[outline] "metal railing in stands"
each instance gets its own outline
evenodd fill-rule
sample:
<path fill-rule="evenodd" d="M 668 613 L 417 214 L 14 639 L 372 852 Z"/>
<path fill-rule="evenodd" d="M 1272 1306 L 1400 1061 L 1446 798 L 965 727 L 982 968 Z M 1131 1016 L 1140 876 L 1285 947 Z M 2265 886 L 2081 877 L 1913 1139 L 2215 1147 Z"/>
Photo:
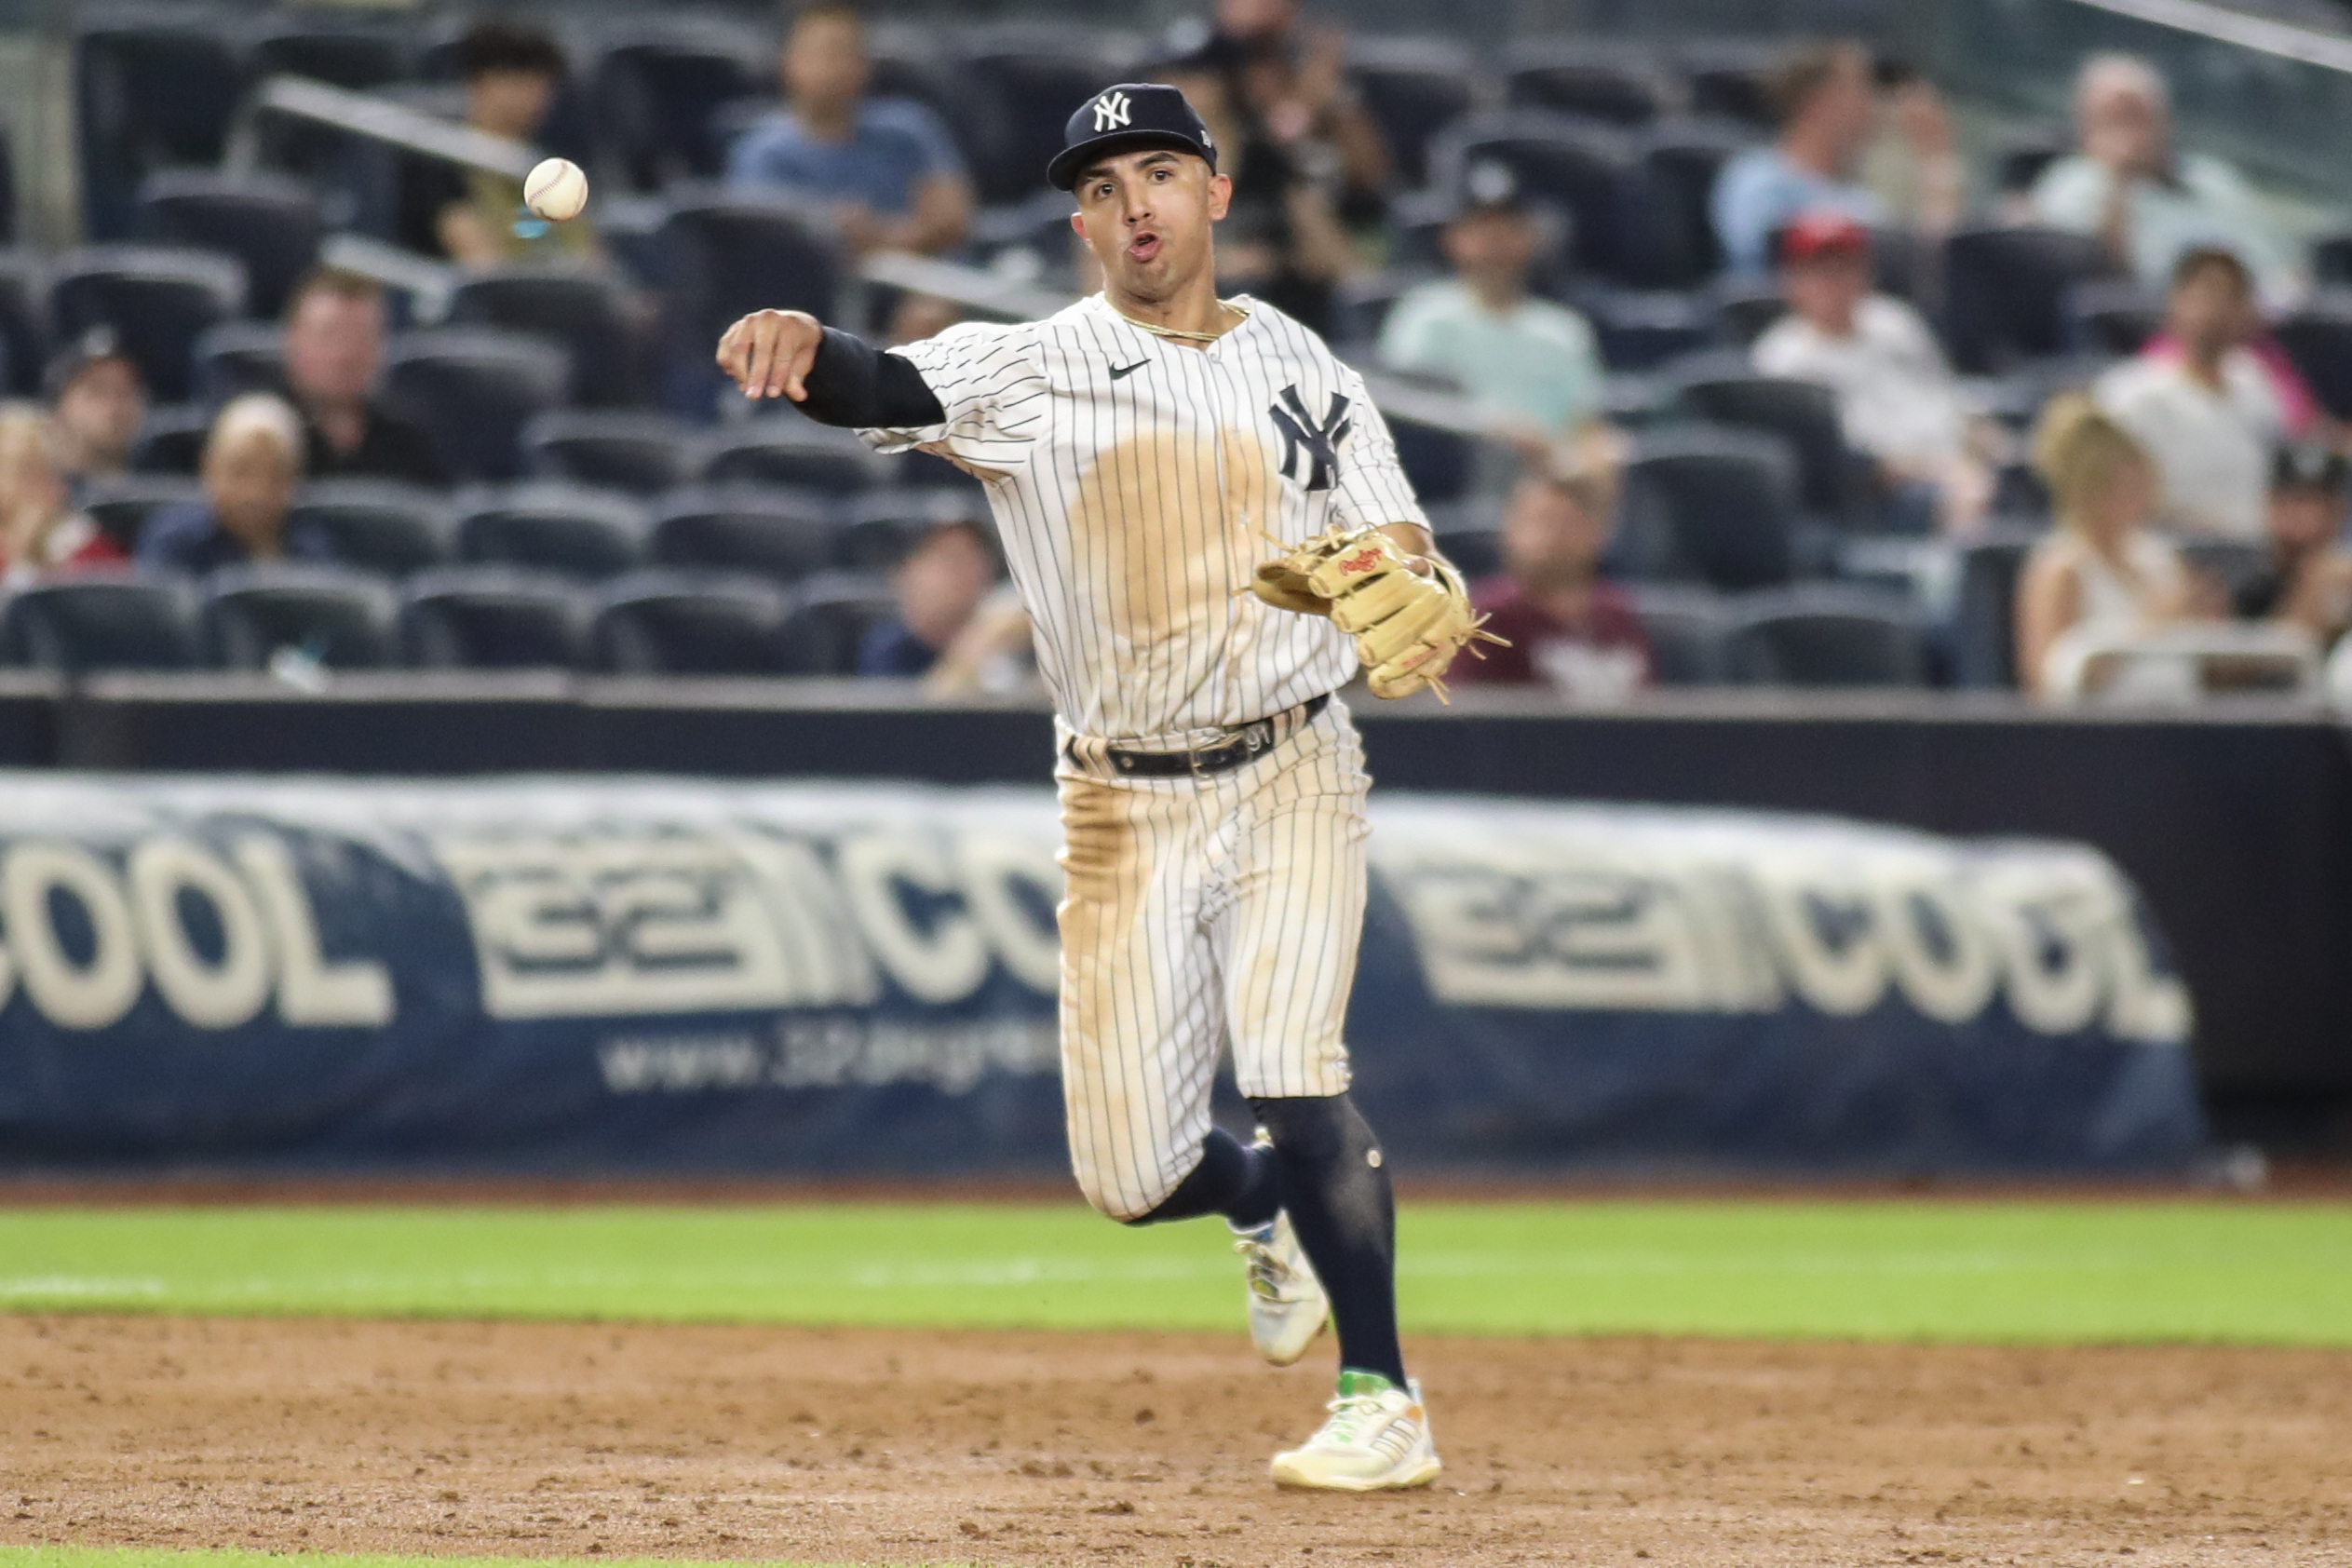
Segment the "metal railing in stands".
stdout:
<path fill-rule="evenodd" d="M 240 115 L 225 160 L 230 169 L 250 169 L 258 161 L 258 116 L 266 113 L 306 120 L 415 154 L 520 179 L 541 155 L 527 144 L 477 131 L 399 102 L 296 76 L 279 75 L 265 80 Z M 875 251 L 860 259 L 856 271 L 862 283 L 927 294 L 986 315 L 1026 320 L 1050 315 L 1072 304 L 1075 296 L 978 268 L 901 251 Z M 343 234 L 329 237 L 321 260 L 367 275 L 411 295 L 426 319 L 439 318 L 459 275 L 456 267 L 365 236 Z M 1366 387 L 1384 414 L 1463 436 L 1483 438 L 1493 426 L 1466 398 L 1365 370 Z"/>

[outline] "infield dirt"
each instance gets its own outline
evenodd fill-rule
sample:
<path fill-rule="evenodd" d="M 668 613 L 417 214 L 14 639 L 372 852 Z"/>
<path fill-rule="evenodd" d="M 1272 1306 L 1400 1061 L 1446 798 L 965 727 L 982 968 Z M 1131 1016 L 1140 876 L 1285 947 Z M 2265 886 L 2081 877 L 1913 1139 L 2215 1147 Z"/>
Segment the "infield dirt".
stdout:
<path fill-rule="evenodd" d="M 596 1554 L 1009 1564 L 1652 1563 L 1706 1565 L 1944 1563 L 2352 1563 L 2352 1353 L 2181 1347 L 2041 1349 L 1634 1340 L 1427 1341 L 1407 1346 L 1428 1390 L 1448 1472 L 1431 1492 L 1364 1498 L 1277 1494 L 1264 1480 L 1266 1455 L 1311 1429 L 1329 1372 L 1323 1348 L 1287 1373 L 1258 1366 L 1241 1337 L 107 1317 L 0 1318 L 0 1540 L 522 1555 Z"/>

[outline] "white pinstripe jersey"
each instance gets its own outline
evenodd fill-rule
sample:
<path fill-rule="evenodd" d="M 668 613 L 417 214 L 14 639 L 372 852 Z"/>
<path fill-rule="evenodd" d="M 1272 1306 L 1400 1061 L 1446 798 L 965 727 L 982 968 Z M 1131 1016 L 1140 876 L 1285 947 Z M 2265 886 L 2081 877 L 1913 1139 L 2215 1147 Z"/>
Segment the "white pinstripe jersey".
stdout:
<path fill-rule="evenodd" d="M 1125 319 L 1096 294 L 1044 320 L 1015 325 L 963 324 L 895 352 L 916 365 L 946 416 L 936 426 L 860 432 L 879 451 L 922 448 L 955 461 L 985 480 L 1010 572 L 1032 621 L 1040 670 L 1066 726 L 1077 734 L 1175 748 L 1208 740 L 1210 732 L 1274 714 L 1343 684 L 1357 669 L 1352 642 L 1324 619 L 1272 609 L 1243 590 L 1257 564 L 1275 552 L 1268 534 L 1291 544 L 1340 526 L 1425 521 L 1386 427 L 1356 373 L 1316 334 L 1268 304 L 1239 298 L 1250 316 L 1212 343 L 1197 347 L 1160 338 Z"/>

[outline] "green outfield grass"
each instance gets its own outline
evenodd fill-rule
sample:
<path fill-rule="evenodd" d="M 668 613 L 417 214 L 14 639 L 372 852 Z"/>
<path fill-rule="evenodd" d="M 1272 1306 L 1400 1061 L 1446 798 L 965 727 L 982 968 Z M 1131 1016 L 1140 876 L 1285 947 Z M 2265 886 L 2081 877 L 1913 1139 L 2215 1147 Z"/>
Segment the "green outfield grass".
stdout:
<path fill-rule="evenodd" d="M 690 1568 L 690 1560 L 607 1557 L 587 1558 L 481 1558 L 397 1554 L 274 1553 L 249 1550 L 0 1545 L 0 1568 L 286 1568 L 292 1562 L 306 1568 Z M 827 1568 L 823 1564 L 763 1563 L 762 1568 Z M 710 1568 L 741 1568 L 741 1564 L 711 1564 Z"/>
<path fill-rule="evenodd" d="M 1215 1221 L 1135 1231 L 1111 1224 L 1073 1205 L 847 1204 L 767 1207 L 36 1209 L 0 1212 L 0 1307 L 256 1315 L 429 1316 L 989 1327 L 1231 1329 L 1237 1319 L 1238 1268 Z M 1642 1333 L 2068 1343 L 2166 1340 L 2352 1345 L 2352 1205 L 2252 1205 L 2220 1201 L 2030 1202 L 1595 1201 L 1407 1205 L 1400 1221 L 1400 1295 L 1409 1330 L 1465 1333 Z"/>

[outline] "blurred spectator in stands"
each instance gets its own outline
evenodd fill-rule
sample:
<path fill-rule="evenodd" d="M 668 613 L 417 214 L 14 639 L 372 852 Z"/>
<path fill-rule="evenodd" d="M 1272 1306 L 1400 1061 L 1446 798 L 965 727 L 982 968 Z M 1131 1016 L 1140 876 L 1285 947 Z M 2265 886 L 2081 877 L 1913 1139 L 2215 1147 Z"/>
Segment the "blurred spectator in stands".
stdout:
<path fill-rule="evenodd" d="M 43 392 L 53 416 L 59 466 L 76 503 L 89 480 L 119 475 L 127 470 L 129 454 L 145 417 L 147 401 L 143 380 L 132 360 L 122 352 L 113 330 L 99 326 L 53 357 L 45 370 Z"/>
<path fill-rule="evenodd" d="M 1336 182 L 1342 200 L 1363 204 L 1375 215 L 1393 169 L 1388 151 L 1376 123 L 1353 92 L 1345 73 L 1346 36 L 1332 25 L 1303 26 L 1299 0 L 1219 0 L 1212 28 L 1195 56 L 1214 62 L 1237 91 L 1235 108 L 1277 146 L 1290 150 L 1310 178 Z"/>
<path fill-rule="evenodd" d="M 2069 639 L 2105 638 L 2151 630 L 2195 616 L 2192 582 L 2177 552 L 2149 531 L 2160 492 L 2156 467 L 2138 440 L 2085 394 L 2065 391 L 2048 401 L 2036 426 L 2033 442 L 2034 466 L 2053 496 L 2058 527 L 2034 547 L 2022 571 L 2016 602 L 2017 665 L 2021 684 L 2036 695 L 2052 695 L 2054 673 L 2069 655 Z"/>
<path fill-rule="evenodd" d="M 446 482 L 446 473 L 426 429 L 383 401 L 374 389 L 387 332 L 384 290 L 374 279 L 347 270 L 322 266 L 298 283 L 286 308 L 283 345 L 286 387 L 306 426 L 305 472 L 312 477 L 367 476 L 435 486 Z"/>
<path fill-rule="evenodd" d="M 120 545 L 74 507 L 55 459 L 55 432 L 46 412 L 28 401 L 0 404 L 0 582 L 16 582 L 44 572 L 120 562 L 128 558 Z"/>
<path fill-rule="evenodd" d="M 851 5 L 818 0 L 796 12 L 781 58 L 784 104 L 744 132 L 731 151 L 727 179 L 736 186 L 780 189 L 830 201 L 844 237 L 854 250 L 897 249 L 932 255 L 953 250 L 962 243 L 970 224 L 975 199 L 963 163 L 945 127 L 928 108 L 911 100 L 866 98 L 872 72 L 860 13 Z"/>
<path fill-rule="evenodd" d="M 1485 657 L 1457 659 L 1448 679 L 1477 684 L 1548 684 L 1572 698 L 1590 702 L 1620 702 L 1651 680 L 1650 646 L 1639 619 L 1624 591 L 1600 577 L 1600 564 L 1613 534 L 1617 486 L 1614 469 L 1594 464 L 1554 474 L 1528 473 L 1518 481 L 1506 503 L 1499 540 L 1504 573 L 1473 585 L 1473 602 L 1491 616 L 1487 628 L 1510 644 L 1482 647 Z"/>
<path fill-rule="evenodd" d="M 1870 55 L 1861 45 L 1849 41 L 1803 46 L 1782 61 L 1772 74 L 1771 92 L 1782 128 L 1775 144 L 1743 150 L 1725 164 L 1710 198 L 1713 222 L 1731 272 L 1750 277 L 1764 276 L 1770 266 L 1772 236 L 1801 211 L 1838 210 L 1866 224 L 1883 224 L 1888 216 L 1878 196 L 1859 182 L 1858 162 L 1875 128 L 1877 104 Z"/>
<path fill-rule="evenodd" d="M 2111 369 L 2096 384 L 2098 402 L 2154 456 L 2163 490 L 2159 515 L 2169 527 L 2183 533 L 2251 541 L 2262 536 L 2269 455 L 2283 432 L 2284 418 L 2264 368 L 2245 344 L 2257 320 L 2250 274 L 2233 250 L 2193 246 L 2175 264 L 2164 325 L 2170 348 L 2143 353 Z"/>
<path fill-rule="evenodd" d="M 2268 560 L 2262 570 L 2236 587 L 2233 606 L 2240 617 L 2280 621 L 2302 628 L 2324 646 L 2340 637 L 2352 622 L 2352 555 L 2343 543 L 2352 466 L 2342 453 L 2313 444 L 2290 444 L 2276 450 L 2270 472 L 2267 507 Z"/>
<path fill-rule="evenodd" d="M 1874 291 L 1870 232 L 1850 217 L 1832 211 L 1803 213 L 1782 227 L 1779 242 L 1782 289 L 1791 309 L 1754 344 L 1751 362 L 1764 374 L 1813 381 L 1835 391 L 1846 445 L 1873 461 L 1896 526 L 1907 532 L 1966 528 L 1981 516 L 1994 489 L 1990 470 L 1970 452 L 1968 417 L 1949 366 L 1926 321 L 1906 303 Z"/>
<path fill-rule="evenodd" d="M 2103 238 L 2120 265 L 2152 290 L 2165 287 L 2183 253 L 2193 248 L 2228 247 L 2241 256 L 2271 304 L 2289 303 L 2301 290 L 2290 243 L 2263 211 L 2245 179 L 2219 158 L 2175 149 L 2168 85 L 2150 64 L 2135 56 L 2103 53 L 2086 61 L 2076 78 L 2075 104 L 2080 151 L 2049 164 L 2034 185 L 2029 203 L 2036 220 L 2055 226 Z"/>
<path fill-rule="evenodd" d="M 333 559 L 332 538 L 315 525 L 289 527 L 289 514 L 301 476 L 304 434 L 299 414 L 284 399 L 268 393 L 248 393 L 229 400 L 213 421 L 203 453 L 200 474 L 206 500 L 167 507 L 148 519 L 137 551 L 140 563 L 197 574 L 230 565 L 291 559 L 321 561 Z"/>
<path fill-rule="evenodd" d="M 602 255 L 592 221 L 584 215 L 558 224 L 535 218 L 523 205 L 521 179 L 436 159 L 411 159 L 401 185 L 401 232 L 409 247 L 476 267 L 525 260 L 599 261 Z M 493 18 L 473 23 L 457 43 L 457 58 L 466 90 L 466 124 L 473 129 L 528 145 L 535 142 L 567 73 L 563 54 L 550 34 L 533 23 Z"/>
<path fill-rule="evenodd" d="M 1521 201 L 1516 176 L 1507 165 L 1480 161 L 1466 171 L 1460 209 L 1441 238 L 1455 277 L 1419 284 L 1396 301 L 1384 323 L 1377 351 L 1382 364 L 1398 371 L 1441 375 L 1456 383 L 1496 422 L 1497 433 L 1536 459 L 1553 441 L 1599 419 L 1603 413 L 1603 373 L 1593 330 L 1577 311 L 1531 295 L 1528 280 L 1542 240 L 1540 225 Z"/>
<path fill-rule="evenodd" d="M 1876 61 L 1873 74 L 1880 102 L 1879 128 L 1860 157 L 1861 181 L 1880 200 L 1890 223 L 1932 240 L 1947 234 L 1958 223 L 1967 204 L 1967 176 L 1948 107 L 1938 88 L 1907 61 L 1886 56 Z"/>
<path fill-rule="evenodd" d="M 929 528 L 892 572 L 892 587 L 899 604 L 898 615 L 872 628 L 859 650 L 858 672 L 864 675 L 911 677 L 926 674 L 969 624 L 999 578 L 999 561 L 992 533 L 984 522 L 972 519 L 942 521 Z"/>

